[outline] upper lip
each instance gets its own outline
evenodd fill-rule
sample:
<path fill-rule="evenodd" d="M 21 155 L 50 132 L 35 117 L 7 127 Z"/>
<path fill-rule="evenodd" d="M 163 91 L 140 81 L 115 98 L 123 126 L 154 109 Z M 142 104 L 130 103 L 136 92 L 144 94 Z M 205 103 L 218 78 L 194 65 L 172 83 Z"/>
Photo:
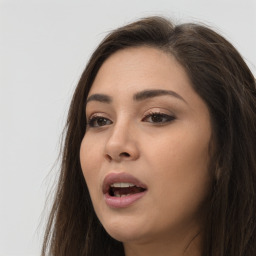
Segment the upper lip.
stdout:
<path fill-rule="evenodd" d="M 141 188 L 147 189 L 147 186 L 144 184 L 139 180 L 130 174 L 122 172 L 123 173 L 110 173 L 104 178 L 103 185 L 103 192 L 104 194 L 108 193 L 109 189 L 110 189 L 110 185 L 114 183 L 131 183 L 138 187 L 143 187 Z"/>

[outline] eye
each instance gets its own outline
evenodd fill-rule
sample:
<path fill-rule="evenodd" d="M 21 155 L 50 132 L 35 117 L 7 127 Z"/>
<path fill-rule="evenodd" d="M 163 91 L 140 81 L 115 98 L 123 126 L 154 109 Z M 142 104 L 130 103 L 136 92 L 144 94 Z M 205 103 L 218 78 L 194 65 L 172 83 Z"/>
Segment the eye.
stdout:
<path fill-rule="evenodd" d="M 93 116 L 89 119 L 88 123 L 89 127 L 95 128 L 96 127 L 100 127 L 112 124 L 112 121 L 107 118 L 100 116 Z"/>
<path fill-rule="evenodd" d="M 173 121 L 174 119 L 175 121 L 175 117 L 174 116 L 163 113 L 154 112 L 152 113 L 151 113 L 145 116 L 142 120 L 142 121 L 152 123 L 161 124 Z"/>

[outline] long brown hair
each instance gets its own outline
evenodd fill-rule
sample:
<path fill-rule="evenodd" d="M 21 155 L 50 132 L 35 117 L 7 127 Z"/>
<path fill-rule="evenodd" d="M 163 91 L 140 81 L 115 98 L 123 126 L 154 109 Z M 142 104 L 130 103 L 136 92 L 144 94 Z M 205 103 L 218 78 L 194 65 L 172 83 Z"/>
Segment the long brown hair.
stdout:
<path fill-rule="evenodd" d="M 160 17 L 148 17 L 115 30 L 104 39 L 94 52 L 85 69 L 74 93 L 69 112 L 66 127 L 66 134 L 63 149 L 61 170 L 54 203 L 49 218 L 42 250 L 42 256 L 46 255 L 59 256 L 82 255 L 91 256 L 124 255 L 122 243 L 114 240 L 105 231 L 96 216 L 82 172 L 80 164 L 79 153 L 81 141 L 86 131 L 85 102 L 91 86 L 98 71 L 105 60 L 116 51 L 129 47 L 148 46 L 160 49 L 169 54 L 173 55 L 184 68 L 194 89 L 206 103 L 211 115 L 215 153 L 212 157 L 211 169 L 213 178 L 212 192 L 208 204 L 207 212 L 208 216 L 203 239 L 203 256 L 254 256 L 256 252 L 256 92 L 255 79 L 240 55 L 234 47 L 221 36 L 206 26 L 188 23 L 175 26 L 169 21 Z"/>

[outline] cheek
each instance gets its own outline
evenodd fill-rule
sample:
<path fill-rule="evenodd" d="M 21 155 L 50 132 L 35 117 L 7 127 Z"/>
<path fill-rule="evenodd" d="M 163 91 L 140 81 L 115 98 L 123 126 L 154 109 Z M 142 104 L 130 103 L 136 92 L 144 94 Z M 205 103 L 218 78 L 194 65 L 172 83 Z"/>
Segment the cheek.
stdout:
<path fill-rule="evenodd" d="M 158 151 L 151 151 L 148 161 L 150 162 L 151 169 L 154 173 L 154 181 L 158 186 L 159 193 L 164 195 L 168 194 L 174 200 L 178 203 L 183 201 L 183 204 L 188 204 L 202 201 L 207 197 L 210 186 L 210 175 L 208 170 L 209 156 L 209 146 L 210 134 L 206 134 L 206 137 L 201 136 L 195 132 L 193 137 L 190 133 L 182 133 L 182 135 L 176 132 L 175 136 L 166 136 L 164 140 L 159 140 L 153 148 L 158 148 Z"/>
<path fill-rule="evenodd" d="M 205 138 L 200 137 L 200 135 L 196 136 L 192 136 L 188 134 L 173 133 L 173 135 L 166 134 L 166 136 L 164 136 L 148 141 L 148 145 L 144 149 L 148 151 L 148 161 L 154 162 L 156 167 L 159 166 L 163 167 L 158 169 L 157 167 L 158 171 L 169 169 L 172 171 L 176 170 L 180 172 L 187 172 L 194 171 L 202 169 L 206 170 L 208 168 L 209 156 L 209 145 L 210 135 Z"/>
<path fill-rule="evenodd" d="M 99 148 L 95 144 L 95 140 L 93 144 L 93 142 L 85 136 L 82 141 L 80 149 L 80 161 L 83 174 L 89 190 L 91 195 L 92 190 L 91 188 L 96 184 L 97 178 L 99 173 L 97 173 L 100 168 L 100 164 L 101 164 L 99 156 Z"/>

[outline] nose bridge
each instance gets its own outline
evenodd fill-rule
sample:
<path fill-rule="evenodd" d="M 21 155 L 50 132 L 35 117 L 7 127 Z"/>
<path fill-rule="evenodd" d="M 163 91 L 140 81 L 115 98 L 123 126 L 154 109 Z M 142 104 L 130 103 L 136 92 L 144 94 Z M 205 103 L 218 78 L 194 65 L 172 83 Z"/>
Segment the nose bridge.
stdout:
<path fill-rule="evenodd" d="M 118 141 L 116 142 L 124 140 L 123 141 L 129 140 L 130 133 L 131 127 L 131 123 L 128 122 L 127 118 L 123 117 L 121 117 L 113 126 L 112 132 L 110 138 L 110 140 L 114 140 L 113 141 L 117 140 Z"/>
<path fill-rule="evenodd" d="M 127 123 L 129 122 L 123 118 L 120 118 L 113 126 L 108 142 L 108 144 L 123 147 L 129 142 L 131 135 L 131 124 Z"/>
<path fill-rule="evenodd" d="M 135 139 L 134 128 L 132 124 L 128 121 L 128 119 L 123 116 L 114 123 L 110 132 L 110 134 L 107 142 L 105 148 L 105 152 L 108 157 L 109 158 L 113 160 L 119 160 L 123 158 L 128 159 L 133 159 L 137 158 L 138 154 L 138 152 L 137 143 Z"/>

